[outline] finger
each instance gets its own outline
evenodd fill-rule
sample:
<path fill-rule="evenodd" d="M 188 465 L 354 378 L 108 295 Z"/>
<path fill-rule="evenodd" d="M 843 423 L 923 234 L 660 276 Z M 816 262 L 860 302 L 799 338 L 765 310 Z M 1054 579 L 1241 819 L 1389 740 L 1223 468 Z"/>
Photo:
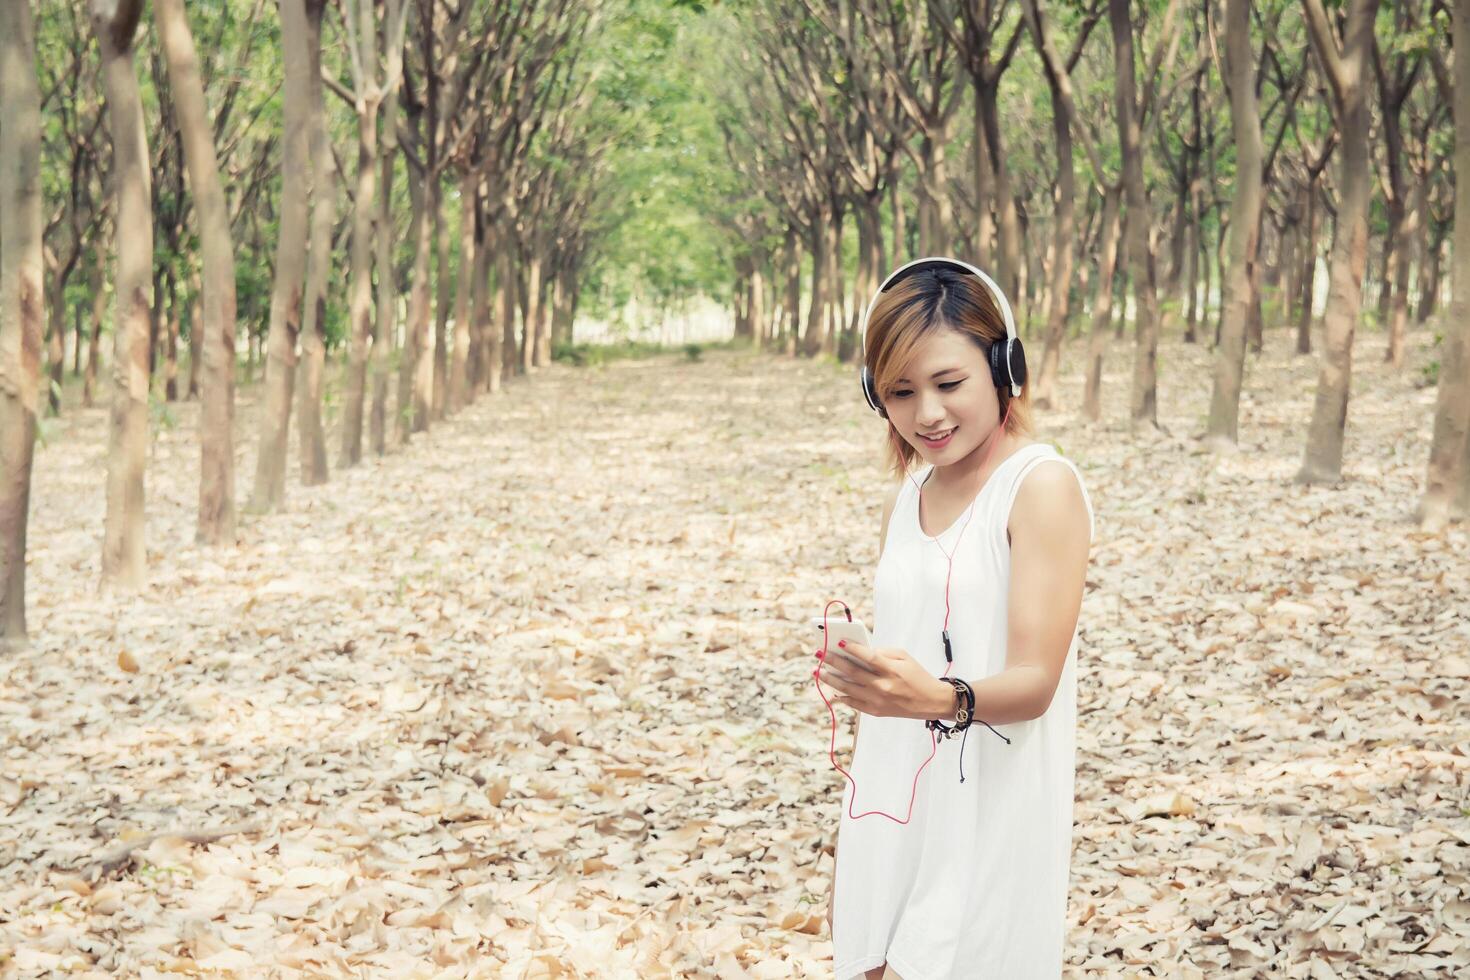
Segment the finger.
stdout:
<path fill-rule="evenodd" d="M 821 669 L 818 675 L 820 680 L 828 687 L 842 695 L 848 694 L 846 682 L 838 675 L 835 681 L 827 669 Z"/>
<path fill-rule="evenodd" d="M 872 673 L 879 673 L 876 656 L 871 648 L 858 641 L 838 641 L 841 652 L 854 661 L 862 669 Z"/>

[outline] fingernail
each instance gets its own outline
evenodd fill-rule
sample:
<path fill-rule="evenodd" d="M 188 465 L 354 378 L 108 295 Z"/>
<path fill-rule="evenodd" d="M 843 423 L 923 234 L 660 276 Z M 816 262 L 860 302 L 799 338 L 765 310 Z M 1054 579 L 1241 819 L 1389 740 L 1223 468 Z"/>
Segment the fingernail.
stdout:
<path fill-rule="evenodd" d="M 845 640 L 840 640 L 838 646 L 841 648 L 845 648 Z"/>
<path fill-rule="evenodd" d="M 825 656 L 824 652 L 818 651 L 816 655 L 817 659 L 824 660 Z"/>

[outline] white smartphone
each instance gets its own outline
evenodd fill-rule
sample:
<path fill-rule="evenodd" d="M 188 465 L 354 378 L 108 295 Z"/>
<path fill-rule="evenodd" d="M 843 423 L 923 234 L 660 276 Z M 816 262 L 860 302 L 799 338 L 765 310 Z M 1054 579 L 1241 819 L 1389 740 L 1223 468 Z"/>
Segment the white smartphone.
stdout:
<path fill-rule="evenodd" d="M 840 656 L 845 664 L 870 672 L 874 672 L 863 662 L 849 655 L 837 644 L 843 640 L 859 643 L 870 649 L 874 648 L 870 634 L 861 620 L 848 621 L 842 616 L 826 618 L 825 624 L 830 635 L 826 647 L 828 654 Z M 811 622 L 821 636 L 825 620 L 820 617 L 814 617 Z"/>

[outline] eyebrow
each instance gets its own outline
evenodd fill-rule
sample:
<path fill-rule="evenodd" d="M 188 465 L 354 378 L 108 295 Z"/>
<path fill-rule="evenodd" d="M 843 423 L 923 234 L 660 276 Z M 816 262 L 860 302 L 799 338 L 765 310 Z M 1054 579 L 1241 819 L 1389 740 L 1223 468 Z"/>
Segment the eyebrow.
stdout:
<path fill-rule="evenodd" d="M 958 367 L 952 367 L 950 368 L 941 370 L 931 375 L 931 379 L 935 379 L 947 374 L 953 373 L 963 370 Z M 904 378 L 899 378 L 895 381 L 908 383 L 908 379 Z"/>

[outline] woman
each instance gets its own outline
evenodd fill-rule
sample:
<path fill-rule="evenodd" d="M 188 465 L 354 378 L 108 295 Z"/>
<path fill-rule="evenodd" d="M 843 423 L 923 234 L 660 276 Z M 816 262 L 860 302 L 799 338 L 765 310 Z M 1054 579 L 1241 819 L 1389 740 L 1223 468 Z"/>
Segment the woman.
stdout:
<path fill-rule="evenodd" d="M 980 270 L 952 259 L 926 259 L 903 266 L 885 281 L 863 319 L 863 385 L 869 404 L 887 421 L 892 469 L 900 478 L 884 504 L 875 587 L 873 648 L 846 644 L 865 671 L 826 657 L 818 675 L 860 716 L 851 778 L 845 790 L 829 919 L 838 979 L 925 980 L 1056 978 L 1062 965 L 1071 841 L 1075 746 L 1077 625 L 1092 534 L 1092 508 L 1076 468 L 1049 445 L 1030 440 L 1024 358 L 1005 296 Z M 964 741 L 935 738 L 947 728 L 963 731 Z M 968 746 L 968 721 L 980 721 L 975 746 Z M 910 474 L 915 456 L 926 464 Z"/>

